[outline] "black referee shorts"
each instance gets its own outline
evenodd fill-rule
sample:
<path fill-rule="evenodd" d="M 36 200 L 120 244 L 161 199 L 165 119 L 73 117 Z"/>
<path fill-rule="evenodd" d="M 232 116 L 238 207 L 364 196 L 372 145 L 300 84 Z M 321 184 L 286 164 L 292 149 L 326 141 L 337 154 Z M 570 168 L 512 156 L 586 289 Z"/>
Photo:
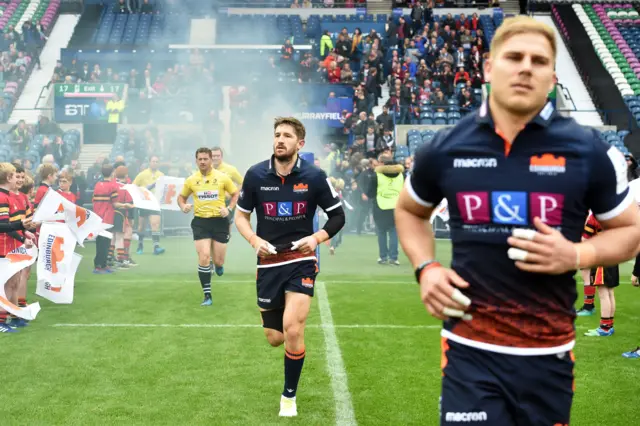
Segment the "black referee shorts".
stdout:
<path fill-rule="evenodd" d="M 227 218 L 218 217 L 208 218 L 194 217 L 191 223 L 191 229 L 192 227 L 194 241 L 205 239 L 211 239 L 217 242 L 227 244 L 230 238 L 229 227 L 229 222 Z"/>

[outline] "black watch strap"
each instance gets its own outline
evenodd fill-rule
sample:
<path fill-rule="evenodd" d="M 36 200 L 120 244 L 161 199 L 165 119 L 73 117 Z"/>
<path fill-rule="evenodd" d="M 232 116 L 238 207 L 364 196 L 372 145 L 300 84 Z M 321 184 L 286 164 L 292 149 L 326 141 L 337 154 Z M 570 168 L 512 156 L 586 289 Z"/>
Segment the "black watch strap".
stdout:
<path fill-rule="evenodd" d="M 418 284 L 420 283 L 420 279 L 422 271 L 429 266 L 435 263 L 439 263 L 437 260 L 433 259 L 434 260 L 429 260 L 425 261 L 418 266 L 415 270 L 415 277 Z"/>

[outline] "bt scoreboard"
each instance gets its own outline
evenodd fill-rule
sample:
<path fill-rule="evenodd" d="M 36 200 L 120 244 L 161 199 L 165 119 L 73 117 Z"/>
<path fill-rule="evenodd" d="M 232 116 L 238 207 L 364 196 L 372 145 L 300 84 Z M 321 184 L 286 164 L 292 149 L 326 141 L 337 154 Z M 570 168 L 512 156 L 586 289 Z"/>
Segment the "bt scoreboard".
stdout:
<path fill-rule="evenodd" d="M 115 94 L 126 103 L 127 88 L 127 84 L 109 83 L 81 83 L 77 84 L 54 84 L 54 121 L 61 123 L 92 123 L 107 122 L 108 116 L 106 109 L 106 104 Z"/>

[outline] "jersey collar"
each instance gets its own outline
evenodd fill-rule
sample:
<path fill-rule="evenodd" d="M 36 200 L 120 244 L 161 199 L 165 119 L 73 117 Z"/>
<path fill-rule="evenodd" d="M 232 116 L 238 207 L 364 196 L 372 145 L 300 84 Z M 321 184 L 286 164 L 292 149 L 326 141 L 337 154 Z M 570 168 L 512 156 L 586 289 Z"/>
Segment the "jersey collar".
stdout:
<path fill-rule="evenodd" d="M 533 123 L 543 127 L 548 127 L 556 116 L 556 110 L 551 101 L 548 101 L 536 117 L 534 117 L 529 123 Z M 494 129 L 495 125 L 491 115 L 488 98 L 487 98 L 478 110 L 476 117 L 476 121 L 480 124 L 489 126 Z"/>
<path fill-rule="evenodd" d="M 211 170 L 211 171 L 205 175 L 198 169 L 198 174 L 200 174 L 202 178 L 207 178 L 205 177 L 211 176 L 213 175 L 215 170 L 216 170 L 213 166 Z"/>
<path fill-rule="evenodd" d="M 277 176 L 279 176 L 276 170 L 275 165 L 275 155 L 272 155 L 269 162 L 269 172 Z M 298 158 L 294 166 L 291 171 L 291 174 L 299 172 L 303 161 L 299 154 L 298 153 Z"/>

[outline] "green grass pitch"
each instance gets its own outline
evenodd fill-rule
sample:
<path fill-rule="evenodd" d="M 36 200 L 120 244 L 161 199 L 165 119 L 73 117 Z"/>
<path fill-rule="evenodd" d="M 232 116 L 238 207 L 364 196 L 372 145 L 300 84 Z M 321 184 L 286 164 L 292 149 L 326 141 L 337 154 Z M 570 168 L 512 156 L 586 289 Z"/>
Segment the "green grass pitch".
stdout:
<path fill-rule="evenodd" d="M 411 268 L 403 257 L 401 267 L 376 265 L 377 244 L 374 236 L 347 236 L 334 257 L 322 246 L 320 278 L 327 296 L 320 310 L 317 290 L 306 332 L 307 355 L 298 393 L 298 419 L 281 419 L 277 417 L 283 381 L 283 348 L 272 349 L 264 338 L 256 305 L 254 252 L 237 234 L 230 243 L 225 276 L 212 278 L 213 308 L 199 307 L 202 297 L 197 275 L 195 250 L 190 239 L 164 239 L 165 256 L 134 255 L 139 267 L 110 276 L 92 276 L 93 244 L 77 251 L 85 256 L 77 277 L 73 305 L 55 305 L 34 295 L 31 282 L 30 303 L 40 299 L 42 309 L 36 321 L 17 334 L 0 336 L 0 347 L 5 371 L 2 383 L 5 398 L 0 407 L 0 425 L 271 425 L 280 424 L 333 425 L 350 409 L 359 425 L 437 425 L 440 378 L 439 323 L 428 315 L 420 301 Z M 571 423 L 580 426 L 624 426 L 637 423 L 640 402 L 637 385 L 640 372 L 640 361 L 622 359 L 621 353 L 640 344 L 639 320 L 640 290 L 629 285 L 631 264 L 622 265 L 622 284 L 617 290 L 616 334 L 608 338 L 583 338 L 584 330 L 597 327 L 598 317 L 578 318 L 576 394 Z M 335 349 L 339 349 L 347 380 L 332 386 L 330 365 L 335 366 Z M 451 247 L 447 241 L 438 241 L 438 257 L 448 265 Z M 348 391 L 351 400 L 335 402 L 333 391 Z M 329 309 L 333 327 L 321 326 Z M 339 348 L 326 345 L 334 331 Z"/>

